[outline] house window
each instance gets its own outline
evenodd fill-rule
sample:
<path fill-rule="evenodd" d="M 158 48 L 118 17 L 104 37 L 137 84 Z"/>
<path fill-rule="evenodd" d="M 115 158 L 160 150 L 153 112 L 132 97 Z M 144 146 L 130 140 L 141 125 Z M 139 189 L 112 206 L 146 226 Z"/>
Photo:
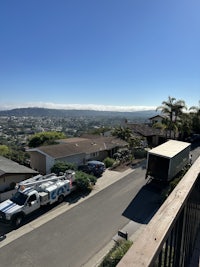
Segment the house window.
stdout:
<path fill-rule="evenodd" d="M 95 152 L 91 154 L 91 157 L 97 157 L 99 154 L 99 152 Z"/>

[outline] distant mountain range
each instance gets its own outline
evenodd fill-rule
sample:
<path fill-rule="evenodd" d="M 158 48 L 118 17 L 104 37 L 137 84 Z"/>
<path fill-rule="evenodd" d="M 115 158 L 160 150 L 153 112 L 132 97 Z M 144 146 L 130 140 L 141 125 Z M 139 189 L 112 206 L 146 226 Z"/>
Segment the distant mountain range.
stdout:
<path fill-rule="evenodd" d="M 140 118 L 147 119 L 156 115 L 158 115 L 158 112 L 154 111 L 155 110 L 127 112 L 107 111 L 83 110 L 74 110 L 56 109 L 38 108 L 34 108 L 30 107 L 32 108 L 20 108 L 9 110 L 4 110 L 0 111 L 0 116 L 8 116 L 25 117 L 29 116 L 36 117 L 124 117 L 128 119 L 131 118 Z"/>

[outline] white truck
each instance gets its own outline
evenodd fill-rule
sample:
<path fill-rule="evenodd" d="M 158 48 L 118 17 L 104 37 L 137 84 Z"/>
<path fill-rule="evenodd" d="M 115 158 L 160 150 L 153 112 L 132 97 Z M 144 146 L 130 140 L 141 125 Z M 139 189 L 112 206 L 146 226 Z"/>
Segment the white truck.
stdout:
<path fill-rule="evenodd" d="M 189 164 L 190 147 L 191 145 L 190 143 L 174 140 L 168 140 L 168 141 L 152 149 L 148 152 L 147 156 L 146 179 L 148 178 L 164 182 L 168 182 L 174 178 L 183 168 Z"/>
<path fill-rule="evenodd" d="M 17 191 L 11 199 L 6 200 L 0 204 L 0 221 L 11 224 L 16 228 L 20 226 L 25 216 L 37 210 L 42 206 L 55 203 L 56 202 L 62 202 L 65 196 L 71 193 L 76 187 L 73 183 L 75 179 L 75 172 L 71 171 L 67 171 L 65 174 L 58 176 L 54 174 L 44 175 L 38 175 L 34 177 L 28 179 L 21 182 L 17 185 Z"/>

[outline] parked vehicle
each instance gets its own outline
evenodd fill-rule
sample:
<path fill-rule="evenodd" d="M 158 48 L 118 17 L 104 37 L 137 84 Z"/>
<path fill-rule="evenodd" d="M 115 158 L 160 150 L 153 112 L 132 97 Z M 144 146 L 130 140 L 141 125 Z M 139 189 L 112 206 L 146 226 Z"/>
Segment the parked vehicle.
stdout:
<path fill-rule="evenodd" d="M 65 196 L 71 193 L 76 187 L 73 183 L 75 179 L 75 173 L 71 171 L 72 172 L 67 172 L 61 176 L 56 176 L 55 174 L 51 174 L 44 176 L 40 175 L 30 178 L 19 183 L 17 191 L 12 198 L 0 203 L 0 221 L 10 223 L 15 227 L 19 227 L 22 223 L 25 216 L 37 210 L 42 206 L 49 204 L 52 204 L 56 202 L 62 202 Z"/>
<path fill-rule="evenodd" d="M 86 164 L 82 165 L 81 164 L 78 168 L 79 171 L 82 171 L 89 174 L 93 175 L 97 177 L 101 176 L 105 170 L 105 164 L 102 162 L 94 160 L 90 161 L 89 160 Z"/>
<path fill-rule="evenodd" d="M 146 179 L 149 178 L 161 181 L 165 181 L 166 182 L 172 180 L 188 163 L 189 165 L 190 152 L 190 148 L 191 144 L 186 142 L 178 141 L 174 140 L 170 140 L 148 151 L 147 156 Z"/>

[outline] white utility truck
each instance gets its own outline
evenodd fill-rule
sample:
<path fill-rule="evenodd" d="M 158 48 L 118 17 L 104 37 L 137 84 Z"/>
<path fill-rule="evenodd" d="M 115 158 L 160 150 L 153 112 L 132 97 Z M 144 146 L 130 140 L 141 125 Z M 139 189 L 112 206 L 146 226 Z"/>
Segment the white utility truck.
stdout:
<path fill-rule="evenodd" d="M 75 179 L 75 172 L 71 171 L 67 171 L 64 175 L 56 176 L 56 174 L 42 175 L 38 175 L 34 177 L 28 179 L 21 182 L 17 185 L 17 191 L 11 199 L 6 200 L 0 204 L 0 221 L 11 223 L 13 226 L 18 227 L 21 225 L 23 220 L 25 216 L 40 208 L 42 206 L 55 203 L 56 202 L 62 202 L 65 196 L 71 193 L 76 187 L 73 183 Z"/>

